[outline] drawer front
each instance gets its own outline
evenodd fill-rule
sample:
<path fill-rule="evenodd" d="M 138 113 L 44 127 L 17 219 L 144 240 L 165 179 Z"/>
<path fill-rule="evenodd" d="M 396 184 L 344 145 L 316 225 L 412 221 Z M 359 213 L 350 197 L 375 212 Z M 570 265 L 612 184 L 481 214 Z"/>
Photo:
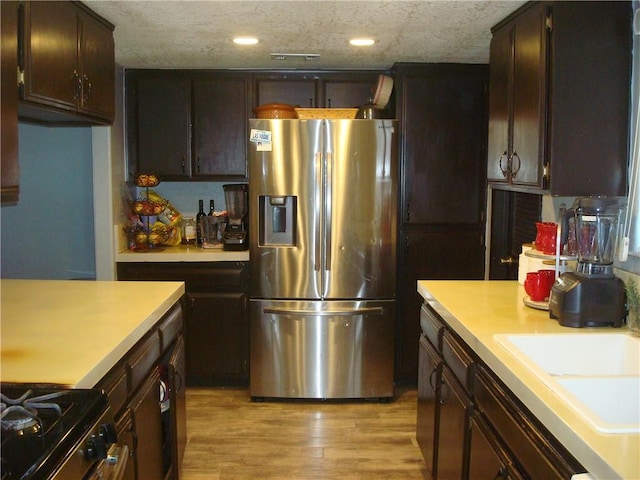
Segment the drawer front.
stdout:
<path fill-rule="evenodd" d="M 436 314 L 429 309 L 428 305 L 424 304 L 421 306 L 420 323 L 423 332 L 425 336 L 438 351 L 441 351 L 442 347 L 441 337 L 444 328 L 444 324 Z"/>
<path fill-rule="evenodd" d="M 184 281 L 186 290 L 190 292 L 238 291 L 246 290 L 248 282 L 248 264 L 244 262 L 162 262 L 158 263 L 148 262 L 133 263 L 122 262 L 117 264 L 118 280 Z"/>
<path fill-rule="evenodd" d="M 479 409 L 490 422 L 499 436 L 518 460 L 518 465 L 528 477 L 536 479 L 565 479 L 579 471 L 584 471 L 577 461 L 560 445 L 546 429 L 533 420 L 533 416 L 513 400 L 513 394 L 500 384 L 482 368 L 478 368 L 478 374 L 476 378 L 476 402 Z"/>
<path fill-rule="evenodd" d="M 160 347 L 161 345 L 158 331 L 154 329 L 154 332 L 139 345 L 134 348 L 127 361 L 129 370 L 130 384 L 130 391 L 132 392 L 137 389 L 140 384 L 145 378 L 150 370 L 157 362 L 161 353 Z"/>
<path fill-rule="evenodd" d="M 115 417 L 120 413 L 126 403 L 129 393 L 126 370 L 124 364 L 120 364 L 111 372 L 107 376 L 105 380 L 98 386 L 105 391 L 109 400 L 109 404 Z"/>
<path fill-rule="evenodd" d="M 162 351 L 165 351 L 176 339 L 182 330 L 183 326 L 183 320 L 182 303 L 180 303 L 170 312 L 169 312 L 161 322 L 158 328 L 160 336 L 161 345 Z"/>
<path fill-rule="evenodd" d="M 449 331 L 445 330 L 443 335 L 442 348 L 443 357 L 445 362 L 465 389 L 470 396 L 473 392 L 473 381 L 475 369 L 475 363 L 472 356 L 468 351 L 466 346 L 463 346 L 457 338 Z"/>

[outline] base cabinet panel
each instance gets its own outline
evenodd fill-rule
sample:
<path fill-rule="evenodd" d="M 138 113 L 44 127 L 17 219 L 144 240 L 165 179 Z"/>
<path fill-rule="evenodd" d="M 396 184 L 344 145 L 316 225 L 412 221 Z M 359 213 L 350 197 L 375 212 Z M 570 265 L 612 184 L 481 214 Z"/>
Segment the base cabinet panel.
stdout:
<path fill-rule="evenodd" d="M 420 323 L 423 333 L 420 338 L 420 354 L 418 386 L 418 411 L 416 438 L 434 479 L 478 479 L 566 479 L 586 470 L 580 464 L 496 376 L 455 332 L 428 304 L 424 303 L 421 309 Z M 436 339 L 437 346 L 426 338 Z"/>
<path fill-rule="evenodd" d="M 468 454 L 469 432 L 469 420 L 471 409 L 471 403 L 454 377 L 452 372 L 445 366 L 443 372 L 438 405 L 438 431 L 437 458 L 434 477 L 440 480 L 450 480 L 467 478 L 468 464 L 467 460 Z"/>
<path fill-rule="evenodd" d="M 189 317 L 187 323 L 187 385 L 232 385 L 243 384 L 247 379 L 248 361 L 243 353 L 247 342 L 243 339 L 248 333 L 245 310 L 246 297 L 241 293 L 194 293 L 189 295 Z"/>
<path fill-rule="evenodd" d="M 146 380 L 133 400 L 131 409 L 135 434 L 135 467 L 137 480 L 154 479 L 160 479 L 164 478 L 162 454 L 162 430 L 159 399 L 159 375 L 156 369 Z"/>
<path fill-rule="evenodd" d="M 118 280 L 155 281 L 184 281 L 187 301 L 185 312 L 185 328 L 186 386 L 248 386 L 249 382 L 248 267 L 248 262 L 124 262 L 117 265 Z"/>
<path fill-rule="evenodd" d="M 423 456 L 429 467 L 429 469 L 433 474 L 434 461 L 436 452 L 435 447 L 437 441 L 436 434 L 436 420 L 437 394 L 438 379 L 441 375 L 442 359 L 426 337 L 423 334 L 420 338 L 418 375 L 419 379 L 418 386 L 418 394 L 416 439 Z"/>
<path fill-rule="evenodd" d="M 135 344 L 96 386 L 107 394 L 110 407 L 115 419 L 119 442 L 128 446 L 130 454 L 125 473 L 124 480 L 179 480 L 181 462 L 186 443 L 186 401 L 184 377 L 183 300 L 173 306 L 147 334 Z M 164 390 L 161 386 L 168 386 L 169 402 L 165 403 L 160 396 Z"/>

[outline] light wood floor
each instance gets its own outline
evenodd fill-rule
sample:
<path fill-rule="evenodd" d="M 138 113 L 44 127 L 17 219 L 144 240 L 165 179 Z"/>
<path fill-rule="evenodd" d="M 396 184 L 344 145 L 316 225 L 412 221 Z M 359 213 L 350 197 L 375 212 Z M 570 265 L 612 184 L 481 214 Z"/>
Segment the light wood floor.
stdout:
<path fill-rule="evenodd" d="M 361 402 L 337 403 L 279 401 L 275 402 L 251 403 L 247 389 L 187 389 L 187 430 L 188 440 L 182 470 L 182 480 L 283 479 L 338 479 L 342 480 L 365 479 L 396 479 L 407 480 L 428 478 L 426 467 L 415 439 L 416 407 L 416 390 L 399 390 L 394 401 L 387 403 Z"/>

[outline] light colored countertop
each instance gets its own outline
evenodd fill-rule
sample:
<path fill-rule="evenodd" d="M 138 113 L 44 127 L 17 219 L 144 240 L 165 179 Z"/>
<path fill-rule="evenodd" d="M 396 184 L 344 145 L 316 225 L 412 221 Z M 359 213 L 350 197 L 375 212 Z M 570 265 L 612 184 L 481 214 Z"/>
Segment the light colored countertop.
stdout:
<path fill-rule="evenodd" d="M 129 350 L 182 296 L 185 290 L 183 282 L 141 282 L 26 280 L 5 280 L 0 281 L 1 323 L 0 352 L 0 381 L 5 382 L 42 383 L 58 384 L 74 388 L 93 388 L 100 380 Z"/>
<path fill-rule="evenodd" d="M 518 360 L 493 339 L 495 334 L 533 333 L 629 332 L 626 327 L 621 329 L 605 328 L 578 329 L 560 326 L 555 320 L 550 319 L 547 311 L 535 310 L 524 305 L 522 300 L 526 295 L 523 288 L 514 281 L 418 281 L 418 291 L 423 297 L 553 434 L 582 464 L 597 479 L 640 479 L 640 434 L 603 434 L 592 428 L 587 421 L 574 411 Z"/>
<path fill-rule="evenodd" d="M 127 250 L 116 254 L 116 262 L 207 262 L 230 261 L 249 261 L 249 251 L 226 251 L 221 248 L 223 247 L 207 249 L 195 246 L 180 245 L 175 247 L 163 247 L 158 251 L 150 251 L 142 253 Z"/>

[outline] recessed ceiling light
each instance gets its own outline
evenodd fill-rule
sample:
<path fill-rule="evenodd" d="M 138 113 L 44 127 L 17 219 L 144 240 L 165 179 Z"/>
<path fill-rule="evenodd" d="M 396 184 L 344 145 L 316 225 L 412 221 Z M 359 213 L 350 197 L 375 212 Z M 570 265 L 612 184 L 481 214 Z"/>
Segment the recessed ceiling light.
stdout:
<path fill-rule="evenodd" d="M 376 40 L 369 38 L 354 38 L 349 41 L 350 44 L 354 46 L 370 46 L 374 44 Z"/>
<path fill-rule="evenodd" d="M 233 42 L 240 45 L 254 45 L 258 43 L 258 39 L 254 37 L 237 37 L 233 39 Z"/>

